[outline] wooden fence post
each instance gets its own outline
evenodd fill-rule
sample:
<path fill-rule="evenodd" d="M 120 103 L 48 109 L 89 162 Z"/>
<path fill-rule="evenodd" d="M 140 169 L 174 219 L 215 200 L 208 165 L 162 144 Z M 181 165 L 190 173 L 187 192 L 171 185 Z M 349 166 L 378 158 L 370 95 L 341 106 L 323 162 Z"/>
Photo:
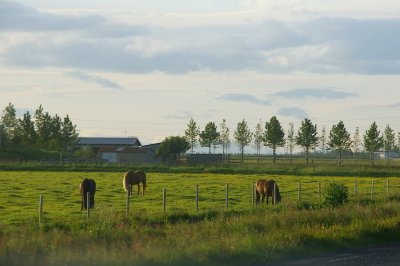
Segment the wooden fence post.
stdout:
<path fill-rule="evenodd" d="M 356 198 L 357 196 L 357 180 L 355 180 L 354 183 L 354 194 Z"/>
<path fill-rule="evenodd" d="M 166 188 L 164 188 L 163 193 L 163 210 L 165 213 L 166 209 L 166 195 L 167 197 L 166 192 Z"/>
<path fill-rule="evenodd" d="M 196 183 L 196 192 L 195 190 L 196 196 L 196 212 L 198 212 L 198 186 Z"/>
<path fill-rule="evenodd" d="M 130 192 L 131 191 L 127 190 L 126 197 L 126 216 L 130 215 L 129 214 L 129 210 L 130 198 Z"/>
<path fill-rule="evenodd" d="M 39 224 L 41 224 L 43 220 L 42 218 L 43 212 L 43 197 L 44 196 L 40 195 L 39 200 Z"/>
<path fill-rule="evenodd" d="M 371 198 L 374 194 L 374 181 L 372 181 L 371 186 Z"/>
<path fill-rule="evenodd" d="M 252 193 L 252 199 L 251 197 L 252 201 L 252 205 L 254 205 L 255 201 L 254 197 L 255 191 L 255 186 L 253 182 L 252 184 L 252 191 L 251 189 Z"/>
<path fill-rule="evenodd" d="M 229 198 L 229 186 L 230 185 L 226 184 L 226 209 L 228 209 L 228 204 L 229 206 L 228 202 Z"/>
<path fill-rule="evenodd" d="M 276 205 L 277 195 L 277 187 L 276 183 L 274 183 L 273 192 L 273 196 L 274 194 L 273 199 L 273 205 Z"/>
<path fill-rule="evenodd" d="M 302 200 L 301 199 L 301 182 L 299 182 L 298 185 L 298 201 Z"/>
<path fill-rule="evenodd" d="M 321 196 L 321 185 L 319 180 L 318 182 L 318 198 L 322 197 Z"/>
<path fill-rule="evenodd" d="M 91 218 L 90 217 L 90 206 L 91 208 L 90 201 L 90 192 L 87 192 L 87 219 Z"/>
<path fill-rule="evenodd" d="M 386 188 L 387 196 L 389 196 L 389 179 L 387 179 L 386 182 Z"/>

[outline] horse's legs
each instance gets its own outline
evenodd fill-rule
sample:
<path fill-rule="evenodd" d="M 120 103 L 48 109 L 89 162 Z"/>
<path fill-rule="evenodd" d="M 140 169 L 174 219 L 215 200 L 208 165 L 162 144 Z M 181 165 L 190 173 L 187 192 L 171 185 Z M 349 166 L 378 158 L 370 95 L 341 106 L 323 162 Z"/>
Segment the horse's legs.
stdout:
<path fill-rule="evenodd" d="M 138 186 L 138 190 L 137 195 L 141 194 L 140 193 L 140 183 L 138 183 L 137 186 Z"/>
<path fill-rule="evenodd" d="M 262 194 L 262 202 L 264 202 L 265 198 L 265 194 Z M 268 202 L 268 197 L 267 200 Z"/>

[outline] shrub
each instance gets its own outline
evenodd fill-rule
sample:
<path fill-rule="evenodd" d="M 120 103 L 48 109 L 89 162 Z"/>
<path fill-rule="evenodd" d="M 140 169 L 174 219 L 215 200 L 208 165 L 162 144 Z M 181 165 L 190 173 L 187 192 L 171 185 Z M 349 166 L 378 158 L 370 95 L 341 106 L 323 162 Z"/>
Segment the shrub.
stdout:
<path fill-rule="evenodd" d="M 332 182 L 328 184 L 328 185 L 325 192 L 325 198 L 324 203 L 329 206 L 334 207 L 342 205 L 348 202 L 348 189 L 344 184 L 336 182 Z"/>

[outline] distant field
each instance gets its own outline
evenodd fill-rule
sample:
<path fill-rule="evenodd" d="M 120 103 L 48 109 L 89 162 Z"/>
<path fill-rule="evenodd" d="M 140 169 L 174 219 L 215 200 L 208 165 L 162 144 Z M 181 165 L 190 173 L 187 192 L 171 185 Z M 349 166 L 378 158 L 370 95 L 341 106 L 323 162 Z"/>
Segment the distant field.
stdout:
<path fill-rule="evenodd" d="M 147 191 L 145 196 L 132 196 L 130 212 L 160 212 L 162 208 L 162 192 L 165 187 L 167 191 L 167 211 L 195 211 L 195 184 L 199 185 L 199 211 L 216 210 L 223 210 L 225 206 L 225 184 L 229 184 L 229 210 L 241 210 L 251 207 L 251 186 L 257 179 L 276 179 L 284 201 L 295 201 L 298 197 L 298 183 L 301 182 L 303 200 L 311 201 L 318 198 L 318 181 L 320 181 L 323 193 L 324 184 L 334 180 L 346 184 L 349 188 L 350 197 L 354 195 L 354 181 L 357 180 L 359 196 L 371 195 L 371 184 L 374 180 L 374 196 L 386 195 L 386 180 L 389 180 L 391 194 L 400 192 L 400 178 L 375 178 L 333 177 L 325 176 L 321 177 L 277 175 L 248 175 L 172 173 L 148 173 Z M 122 187 L 122 181 L 123 173 L 103 172 L 19 172 L 1 171 L 0 176 L 0 211 L 1 223 L 11 225 L 23 224 L 37 219 L 38 213 L 39 196 L 44 195 L 44 216 L 47 221 L 55 221 L 72 217 L 86 216 L 80 209 L 81 201 L 79 191 L 79 184 L 85 178 L 95 179 L 97 183 L 97 190 L 95 198 L 96 204 L 93 215 L 106 210 L 121 212 L 125 212 L 125 193 Z"/>

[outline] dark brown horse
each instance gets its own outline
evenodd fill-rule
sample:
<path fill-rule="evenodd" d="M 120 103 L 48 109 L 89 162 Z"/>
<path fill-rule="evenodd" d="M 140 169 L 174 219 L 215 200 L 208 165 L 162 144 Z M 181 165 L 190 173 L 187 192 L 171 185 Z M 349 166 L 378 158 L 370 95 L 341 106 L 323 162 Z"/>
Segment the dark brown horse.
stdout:
<path fill-rule="evenodd" d="M 91 209 L 94 208 L 94 197 L 96 190 L 96 182 L 92 179 L 84 179 L 80 185 L 80 191 L 82 199 L 82 202 L 81 211 L 87 209 L 87 192 L 90 192 L 90 207 Z"/>
<path fill-rule="evenodd" d="M 138 187 L 138 191 L 137 195 L 141 194 L 140 193 L 140 183 L 142 183 L 143 189 L 143 195 L 145 194 L 146 182 L 146 174 L 142 171 L 136 171 L 134 172 L 130 170 L 128 170 L 125 174 L 123 180 L 123 186 L 125 190 L 125 191 L 129 191 L 129 195 L 133 194 L 132 193 L 132 185 L 137 185 Z"/>
<path fill-rule="evenodd" d="M 260 196 L 262 196 L 261 202 L 264 202 L 265 196 L 266 198 L 266 202 L 268 206 L 268 198 L 270 197 L 272 198 L 272 202 L 274 205 L 275 201 L 274 203 L 275 198 L 278 203 L 279 202 L 281 201 L 281 197 L 280 195 L 278 186 L 274 180 L 258 180 L 256 183 L 256 204 L 260 203 Z M 276 197 L 274 195 L 274 184 L 276 188 L 275 190 L 276 192 Z"/>

